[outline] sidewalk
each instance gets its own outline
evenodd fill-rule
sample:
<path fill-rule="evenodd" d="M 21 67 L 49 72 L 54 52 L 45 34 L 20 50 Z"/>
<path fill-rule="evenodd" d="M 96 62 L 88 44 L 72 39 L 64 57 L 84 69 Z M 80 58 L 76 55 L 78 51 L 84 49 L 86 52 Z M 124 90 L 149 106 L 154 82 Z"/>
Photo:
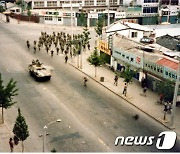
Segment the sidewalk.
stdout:
<path fill-rule="evenodd" d="M 69 64 L 88 76 L 112 92 L 125 100 L 140 110 L 154 119 L 168 128 L 171 129 L 169 126 L 170 116 L 172 114 L 167 113 L 166 116 L 166 120 L 163 120 L 164 112 L 163 113 L 164 107 L 164 106 L 156 103 L 159 99 L 159 95 L 152 91 L 147 89 L 146 96 L 141 95 L 143 92 L 141 85 L 138 81 L 133 80 L 133 82 L 128 85 L 127 92 L 127 98 L 123 95 L 122 95 L 124 83 L 123 82 L 123 78 L 119 78 L 118 82 L 118 86 L 114 86 L 114 79 L 115 73 L 113 72 L 109 69 L 105 67 L 98 67 L 97 70 L 97 76 L 95 79 L 95 70 L 94 66 L 90 65 L 87 60 L 90 54 L 90 51 L 86 51 L 86 53 L 83 53 L 82 60 L 82 69 L 78 68 L 77 67 L 77 61 L 75 58 L 75 62 L 69 61 Z M 173 129 L 179 136 L 180 134 L 180 123 L 178 118 L 180 117 L 180 107 L 176 107 L 174 123 L 174 129 Z M 104 82 L 100 82 L 100 77 L 104 77 Z"/>
<path fill-rule="evenodd" d="M 9 139 L 12 138 L 13 138 L 13 133 L 10 129 L 6 123 L 0 123 L 0 152 L 8 152 L 8 153 L 10 152 Z M 21 152 L 21 143 L 20 141 L 18 145 L 14 145 L 13 153 L 14 152 Z"/>

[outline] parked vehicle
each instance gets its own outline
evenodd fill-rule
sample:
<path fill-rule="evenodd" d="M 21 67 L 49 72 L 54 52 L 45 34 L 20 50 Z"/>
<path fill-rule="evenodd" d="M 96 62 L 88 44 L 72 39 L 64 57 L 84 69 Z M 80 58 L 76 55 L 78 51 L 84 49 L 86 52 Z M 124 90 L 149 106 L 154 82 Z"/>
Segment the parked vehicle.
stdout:
<path fill-rule="evenodd" d="M 34 59 L 31 64 L 30 63 L 28 67 L 30 75 L 34 77 L 35 79 L 39 81 L 50 80 L 51 78 L 52 72 L 51 74 L 52 70 L 48 67 L 39 62 L 39 60 L 34 61 Z"/>
<path fill-rule="evenodd" d="M 140 39 L 140 42 L 143 43 L 153 43 L 154 41 L 154 39 L 146 37 L 144 37 Z"/>

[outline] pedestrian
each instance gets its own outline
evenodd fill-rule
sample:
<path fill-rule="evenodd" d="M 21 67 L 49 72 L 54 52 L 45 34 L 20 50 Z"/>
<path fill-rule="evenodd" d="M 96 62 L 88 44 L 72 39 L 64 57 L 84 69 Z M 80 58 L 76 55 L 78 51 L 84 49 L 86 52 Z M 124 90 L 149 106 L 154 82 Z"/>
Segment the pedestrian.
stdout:
<path fill-rule="evenodd" d="M 125 96 L 126 98 L 127 90 L 127 83 L 125 83 L 123 91 L 123 93 Z"/>
<path fill-rule="evenodd" d="M 147 90 L 146 85 L 143 89 L 143 93 L 146 98 L 146 92 Z"/>
<path fill-rule="evenodd" d="M 164 98 L 164 94 L 162 92 L 160 95 L 160 104 L 163 104 Z"/>
<path fill-rule="evenodd" d="M 86 82 L 89 80 L 85 77 L 84 78 L 84 86 L 86 86 Z"/>
<path fill-rule="evenodd" d="M 164 115 L 163 119 L 166 120 L 166 114 L 168 110 L 168 106 L 166 102 L 164 105 Z"/>
<path fill-rule="evenodd" d="M 18 137 L 15 135 L 14 136 L 14 144 L 17 145 L 18 145 L 19 141 Z"/>
<path fill-rule="evenodd" d="M 11 138 L 10 137 L 9 142 L 11 152 L 13 152 L 14 145 L 13 144 L 13 139 Z"/>
<path fill-rule="evenodd" d="M 66 64 L 68 60 L 68 56 L 66 54 L 65 58 L 65 62 Z"/>
<path fill-rule="evenodd" d="M 117 87 L 118 83 L 118 76 L 116 74 L 114 80 L 114 85 L 116 85 Z"/>

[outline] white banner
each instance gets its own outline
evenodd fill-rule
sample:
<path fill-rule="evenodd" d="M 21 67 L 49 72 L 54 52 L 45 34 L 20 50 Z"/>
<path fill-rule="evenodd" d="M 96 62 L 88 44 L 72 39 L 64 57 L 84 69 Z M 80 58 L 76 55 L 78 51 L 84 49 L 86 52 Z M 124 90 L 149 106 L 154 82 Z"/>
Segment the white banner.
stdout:
<path fill-rule="evenodd" d="M 88 13 L 88 18 L 94 18 L 98 19 L 98 14 L 96 13 Z"/>

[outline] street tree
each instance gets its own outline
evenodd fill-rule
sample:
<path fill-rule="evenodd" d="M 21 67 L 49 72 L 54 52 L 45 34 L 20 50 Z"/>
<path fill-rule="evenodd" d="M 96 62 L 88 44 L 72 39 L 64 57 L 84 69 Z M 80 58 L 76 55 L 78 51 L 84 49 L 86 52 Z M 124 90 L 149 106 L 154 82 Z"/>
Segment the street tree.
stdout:
<path fill-rule="evenodd" d="M 26 137 L 29 137 L 28 125 L 26 123 L 25 119 L 21 113 L 20 108 L 18 108 L 18 115 L 16 119 L 15 126 L 14 124 L 13 132 L 17 138 L 21 141 L 22 141 L 22 152 L 24 152 L 24 146 L 23 142 L 28 138 Z"/>
<path fill-rule="evenodd" d="M 30 21 L 31 12 L 29 8 L 28 7 L 27 13 L 29 21 Z"/>
<path fill-rule="evenodd" d="M 133 77 L 134 73 L 130 68 L 130 65 L 127 65 L 125 69 L 121 74 L 121 75 L 124 79 L 124 82 L 128 83 L 131 82 Z"/>
<path fill-rule="evenodd" d="M 172 82 L 171 81 L 167 81 L 165 82 L 160 82 L 159 87 L 158 85 L 159 93 L 160 93 L 164 95 L 164 101 L 167 102 L 172 102 L 173 101 L 174 91 L 174 87 Z"/>
<path fill-rule="evenodd" d="M 10 79 L 10 80 L 6 86 L 3 85 L 3 82 L 2 77 L 0 72 L 0 106 L 2 109 L 2 123 L 4 123 L 4 109 L 8 109 L 9 108 L 17 102 L 15 102 L 13 101 L 13 97 L 17 95 L 18 88 L 17 90 L 16 86 L 16 81 L 15 81 L 12 79 Z"/>
<path fill-rule="evenodd" d="M 102 36 L 103 24 L 103 20 L 102 19 L 98 19 L 98 21 L 95 28 L 95 31 L 99 38 L 100 37 Z"/>
<path fill-rule="evenodd" d="M 3 6 L 1 4 L 0 6 L 0 13 L 4 12 L 5 10 Z"/>
<path fill-rule="evenodd" d="M 82 26 L 86 24 L 86 14 L 85 13 L 81 11 L 80 15 L 80 19 L 81 25 Z"/>
<path fill-rule="evenodd" d="M 97 47 L 94 47 L 94 51 L 93 52 L 89 57 L 87 60 L 93 65 L 94 65 L 95 69 L 95 76 L 96 78 L 97 71 L 97 67 L 98 67 L 104 63 L 104 58 L 101 57 L 98 52 Z"/>
<path fill-rule="evenodd" d="M 177 23 L 179 23 L 180 15 L 180 11 L 178 11 L 177 18 Z"/>
<path fill-rule="evenodd" d="M 83 45 L 86 47 L 89 43 L 90 38 L 91 39 L 89 30 L 87 26 L 87 23 L 86 25 L 83 29 Z"/>

